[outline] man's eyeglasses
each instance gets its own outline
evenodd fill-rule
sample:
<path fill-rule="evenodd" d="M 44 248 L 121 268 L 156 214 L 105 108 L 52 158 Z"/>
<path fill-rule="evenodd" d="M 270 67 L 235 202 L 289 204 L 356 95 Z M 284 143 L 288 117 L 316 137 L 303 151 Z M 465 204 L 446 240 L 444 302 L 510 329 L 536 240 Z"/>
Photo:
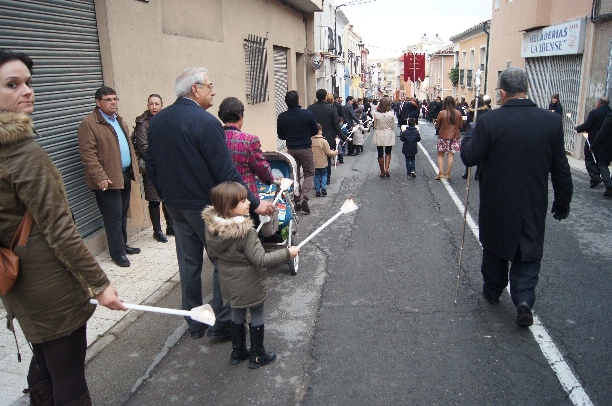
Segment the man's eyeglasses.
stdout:
<path fill-rule="evenodd" d="M 107 98 L 103 98 L 99 99 L 99 100 L 111 103 L 112 102 L 118 102 L 119 100 L 119 98 L 117 97 L 111 97 Z"/>
<path fill-rule="evenodd" d="M 211 91 L 214 90 L 214 85 L 211 83 L 206 84 L 197 82 L 194 84 L 202 86 L 207 86 Z"/>

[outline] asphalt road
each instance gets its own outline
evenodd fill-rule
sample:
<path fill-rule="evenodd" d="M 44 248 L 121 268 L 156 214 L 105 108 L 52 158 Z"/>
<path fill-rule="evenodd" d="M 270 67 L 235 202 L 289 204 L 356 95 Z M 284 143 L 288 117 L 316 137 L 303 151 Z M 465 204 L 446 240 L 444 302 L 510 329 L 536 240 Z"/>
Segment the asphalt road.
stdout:
<path fill-rule="evenodd" d="M 299 235 L 303 238 L 337 212 L 346 198 L 355 198 L 360 210 L 342 216 L 302 250 L 299 275 L 291 276 L 285 267 L 269 270 L 270 297 L 266 303 L 266 348 L 278 354 L 276 363 L 254 370 L 228 364 L 231 343 L 190 338 L 181 319 L 145 314 L 114 332 L 117 338 L 87 364 L 87 374 L 95 405 L 225 405 L 248 404 L 288 405 L 536 405 L 609 404 L 611 396 L 610 293 L 609 273 L 612 261 L 610 201 L 602 198 L 603 188 L 589 189 L 585 174 L 572 170 L 575 190 L 570 217 L 561 223 L 548 218 L 544 257 L 534 312 L 542 324 L 539 330 L 519 328 L 514 324 L 515 310 L 506 292 L 496 307 L 481 300 L 480 245 L 469 227 L 466 232 L 456 305 L 455 298 L 463 216 L 451 196 L 454 192 L 463 203 L 466 191 L 462 164 L 458 158 L 448 187 L 433 179 L 436 173 L 423 151 L 435 158 L 435 135 L 431 124 L 421 124 L 423 150 L 417 156 L 417 179 L 407 178 L 399 140 L 393 151 L 391 179 L 379 179 L 374 146 L 368 137 L 363 155 L 349 158 L 334 172 L 328 198 L 311 198 L 312 215 L 300 216 Z M 176 287 L 160 300 L 159 306 L 180 307 L 180 290 Z M 468 209 L 475 221 L 478 217 L 478 186 L 472 182 Z M 547 332 L 551 340 L 543 349 L 557 348 L 562 359 L 548 360 L 538 342 Z M 205 290 L 210 294 L 210 263 L 206 266 Z M 579 386 L 565 389 L 569 371 Z"/>

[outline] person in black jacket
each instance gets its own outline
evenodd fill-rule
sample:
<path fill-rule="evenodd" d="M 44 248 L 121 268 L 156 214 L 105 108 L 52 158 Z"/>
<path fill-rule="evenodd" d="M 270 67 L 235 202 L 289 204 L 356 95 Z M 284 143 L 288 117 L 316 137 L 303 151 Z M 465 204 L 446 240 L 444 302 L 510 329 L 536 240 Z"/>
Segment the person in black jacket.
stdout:
<path fill-rule="evenodd" d="M 405 156 L 406 162 L 407 176 L 412 178 L 416 178 L 415 165 L 415 157 L 418 151 L 417 143 L 422 139 L 418 130 L 415 126 L 415 121 L 412 117 L 408 121 L 408 127 L 400 134 L 400 139 L 403 143 L 402 152 Z"/>
<path fill-rule="evenodd" d="M 597 158 L 598 168 L 603 182 L 606 187 L 606 190 L 603 196 L 607 198 L 612 198 L 612 179 L 611 181 L 609 166 L 612 161 L 612 111 L 606 115 L 606 117 L 599 131 L 595 137 L 592 144 L 592 150 Z"/>
<path fill-rule="evenodd" d="M 296 161 L 298 182 L 301 185 L 296 185 L 296 189 L 300 192 L 294 194 L 295 211 L 301 210 L 304 214 L 310 214 L 310 209 L 308 203 L 311 191 L 314 186 L 314 160 L 312 152 L 312 144 L 311 137 L 318 133 L 317 123 L 313 113 L 306 109 L 302 109 L 300 105 L 300 100 L 297 91 L 291 90 L 286 93 L 285 100 L 288 110 L 280 114 L 277 119 L 277 134 L 279 139 L 286 141 L 287 151 Z"/>
<path fill-rule="evenodd" d="M 344 120 L 344 115 L 342 103 L 342 98 L 337 95 L 334 95 L 334 101 L 333 106 L 336 108 L 337 114 L 340 119 L 341 116 Z"/>
<path fill-rule="evenodd" d="M 332 150 L 336 150 L 336 136 L 344 140 L 348 139 L 342 132 L 340 126 L 336 109 L 326 101 L 327 91 L 324 89 L 319 89 L 316 93 L 317 102 L 309 106 L 308 108 L 313 114 L 317 123 L 322 126 L 322 135 L 327 141 Z M 327 184 L 329 185 L 331 181 L 331 158 L 327 157 L 328 166 L 327 167 Z"/>
<path fill-rule="evenodd" d="M 499 297 L 508 284 L 508 261 L 512 262 L 509 273 L 511 298 L 517 309 L 516 323 L 520 326 L 529 326 L 533 324 L 532 308 L 535 301 L 535 289 L 538 279 L 543 251 L 546 215 L 548 200 L 548 179 L 550 174 L 554 198 L 551 211 L 555 220 L 564 220 L 569 214 L 573 190 L 571 173 L 564 146 L 564 136 L 561 117 L 538 107 L 534 102 L 526 98 L 528 83 L 526 71 L 518 68 L 509 68 L 500 73 L 499 84 L 502 106 L 479 117 L 472 132 L 466 133 L 461 146 L 461 158 L 466 166 L 481 165 L 479 220 L 479 236 L 483 249 L 481 270 L 483 277 L 483 296 L 491 304 L 499 303 Z"/>
<path fill-rule="evenodd" d="M 434 101 L 431 102 L 429 106 L 429 110 L 431 121 L 434 125 L 438 115 L 438 114 L 441 110 L 442 106 L 442 104 L 440 96 L 437 96 Z"/>
<path fill-rule="evenodd" d="M 588 146 L 593 144 L 595 137 L 599 131 L 605 119 L 606 115 L 612 111 L 609 106 L 609 99 L 606 97 L 600 97 L 597 102 L 595 109 L 591 110 L 586 120 L 583 124 L 575 126 L 574 128 L 577 133 L 588 132 L 588 143 L 585 143 L 584 151 L 585 159 L 585 166 L 590 178 L 590 187 L 595 188 L 602 180 L 597 164 L 594 159 L 594 155 Z"/>
<path fill-rule="evenodd" d="M 560 103 L 559 94 L 553 94 L 551 97 L 551 101 L 548 108 L 549 111 L 553 112 L 562 116 L 563 114 L 563 109 Z"/>
<path fill-rule="evenodd" d="M 417 99 L 413 98 L 409 98 L 403 105 L 401 113 L 400 112 L 402 119 L 407 123 L 408 118 L 414 118 L 417 126 L 418 124 L 419 108 Z"/>
<path fill-rule="evenodd" d="M 343 107 L 344 119 L 350 133 L 354 126 L 361 124 L 360 120 L 356 115 L 353 106 L 353 96 L 349 96 L 346 98 L 346 102 Z M 353 143 L 351 138 L 348 142 L 348 156 L 354 156 L 354 148 Z"/>

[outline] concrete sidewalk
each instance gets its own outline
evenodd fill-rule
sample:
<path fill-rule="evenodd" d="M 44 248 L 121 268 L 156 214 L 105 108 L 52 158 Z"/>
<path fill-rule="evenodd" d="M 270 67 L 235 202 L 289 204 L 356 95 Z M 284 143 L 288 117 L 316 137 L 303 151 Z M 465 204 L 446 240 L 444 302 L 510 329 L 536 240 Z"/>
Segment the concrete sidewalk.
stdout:
<path fill-rule="evenodd" d="M 164 296 L 167 292 L 180 283 L 179 279 L 174 237 L 168 237 L 169 243 L 160 243 L 152 239 L 152 228 L 149 228 L 130 238 L 130 245 L 141 248 L 141 254 L 128 256 L 132 265 L 128 268 L 121 268 L 115 265 L 106 251 L 95 257 L 119 292 L 120 299 L 126 303 L 145 304 L 154 304 L 160 296 Z M 27 386 L 26 378 L 32 352 L 19 327 L 16 331 L 23 362 L 18 362 L 14 335 L 6 328 L 6 310 L 1 306 L 0 311 L 0 406 L 14 404 L 29 404 L 18 400 L 24 396 L 22 392 Z M 87 324 L 88 360 L 106 346 L 115 336 L 109 335 L 99 338 L 110 329 L 119 327 L 124 323 L 129 323 L 134 320 L 139 312 L 129 311 L 125 312 L 109 310 L 99 305 L 97 310 Z"/>

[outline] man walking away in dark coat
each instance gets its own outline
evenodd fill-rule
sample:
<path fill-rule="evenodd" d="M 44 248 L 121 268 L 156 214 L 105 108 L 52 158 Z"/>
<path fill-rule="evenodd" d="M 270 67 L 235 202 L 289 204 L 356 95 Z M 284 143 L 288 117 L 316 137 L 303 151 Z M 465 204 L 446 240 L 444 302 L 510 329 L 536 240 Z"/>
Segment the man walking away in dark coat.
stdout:
<path fill-rule="evenodd" d="M 336 136 L 346 141 L 347 137 L 343 133 L 340 126 L 336 109 L 326 101 L 327 91 L 324 89 L 319 89 L 316 93 L 317 102 L 309 106 L 308 108 L 313 114 L 317 123 L 322 126 L 322 135 L 327 141 L 332 150 L 336 150 Z M 329 185 L 331 181 L 331 159 L 328 155 L 327 160 L 328 164 L 327 169 L 327 184 Z"/>
<path fill-rule="evenodd" d="M 508 261 L 512 263 L 510 269 L 510 294 L 517 311 L 516 323 L 520 326 L 529 326 L 533 324 L 532 308 L 535 301 L 535 292 L 542 258 L 546 215 L 548 200 L 548 176 L 550 172 L 554 195 L 551 212 L 556 220 L 562 220 L 568 217 L 573 190 L 570 169 L 565 151 L 561 116 L 537 107 L 534 102 L 526 98 L 528 83 L 525 71 L 517 68 L 508 68 L 500 74 L 499 87 L 503 106 L 484 115 L 477 120 L 473 133 L 465 135 L 461 147 L 461 158 L 466 166 L 481 165 L 483 169 L 480 182 L 479 237 L 483 247 L 483 255 L 481 269 L 484 281 L 482 295 L 492 304 L 496 304 L 508 282 Z"/>
<path fill-rule="evenodd" d="M 441 99 L 440 96 L 437 96 L 434 101 L 431 102 L 429 108 L 431 120 L 431 122 L 435 124 L 437 118 L 440 111 L 441 111 L 442 105 Z"/>
<path fill-rule="evenodd" d="M 295 192 L 294 196 L 295 210 L 300 211 L 304 214 L 310 214 L 310 209 L 308 203 L 310 193 L 314 186 L 314 176 L 315 170 L 311 136 L 318 134 L 318 125 L 312 112 L 306 109 L 301 109 L 298 91 L 292 90 L 286 93 L 285 100 L 288 110 L 280 114 L 277 119 L 277 134 L 279 139 L 286 140 L 287 152 L 296 160 L 298 184 L 295 189 L 299 190 L 299 194 Z"/>
<path fill-rule="evenodd" d="M 408 98 L 404 104 L 403 103 L 402 109 L 400 113 L 403 123 L 407 123 L 408 118 L 414 118 L 416 122 L 416 125 L 418 125 L 418 115 L 419 117 L 418 102 L 413 98 Z"/>
<path fill-rule="evenodd" d="M 596 135 L 592 143 L 592 149 L 595 154 L 599 171 L 603 182 L 606 187 L 606 191 L 604 193 L 604 197 L 608 198 L 612 198 L 612 179 L 611 181 L 609 166 L 612 161 L 612 111 L 606 115 L 606 117 L 599 131 Z"/>
<path fill-rule="evenodd" d="M 600 97 L 597 102 L 596 107 L 588 115 L 586 120 L 583 124 L 579 125 L 574 128 L 577 133 L 588 132 L 588 143 L 585 143 L 584 149 L 585 161 L 585 166 L 590 178 L 590 187 L 595 188 L 602 180 L 597 163 L 595 162 L 593 154 L 589 148 L 589 144 L 593 144 L 595 137 L 599 131 L 605 119 L 606 115 L 612 111 L 609 106 L 609 99 L 606 97 Z"/>
<path fill-rule="evenodd" d="M 355 125 L 359 125 L 361 122 L 359 118 L 356 115 L 353 108 L 353 96 L 347 96 L 345 104 L 343 107 L 344 119 L 350 133 Z M 353 144 L 352 139 L 348 141 L 348 155 L 353 157 L 354 153 L 354 148 Z"/>

